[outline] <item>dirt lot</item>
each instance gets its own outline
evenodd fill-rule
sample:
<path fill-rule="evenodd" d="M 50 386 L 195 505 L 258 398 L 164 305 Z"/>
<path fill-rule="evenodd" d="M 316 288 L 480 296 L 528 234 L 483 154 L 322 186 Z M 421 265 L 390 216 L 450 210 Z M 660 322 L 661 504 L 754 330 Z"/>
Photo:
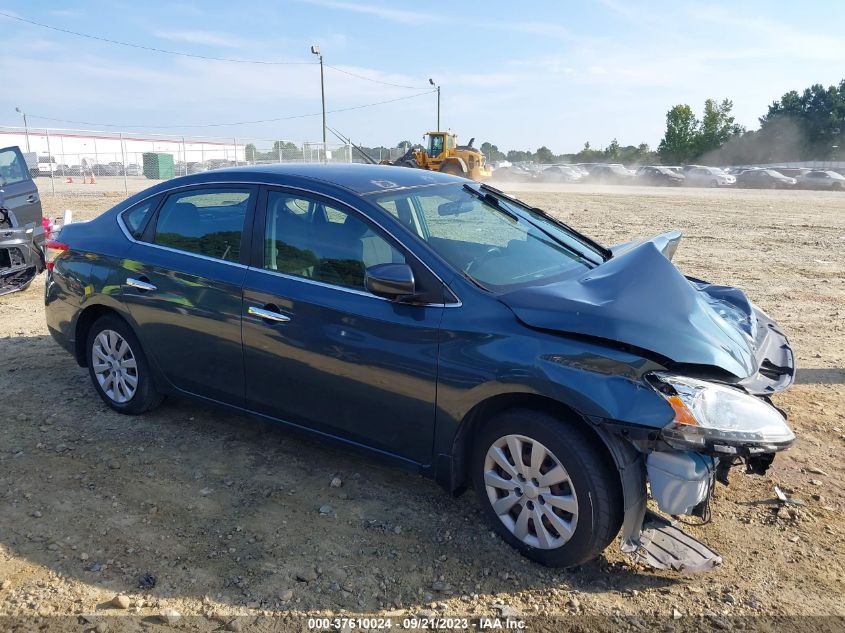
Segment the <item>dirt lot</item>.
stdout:
<path fill-rule="evenodd" d="M 105 408 L 89 385 L 87 373 L 53 343 L 45 328 L 42 303 L 43 275 L 26 293 L 0 298 L 0 615 L 12 616 L 135 613 L 146 617 L 173 610 L 185 616 L 174 625 L 211 630 L 240 617 L 229 629 L 256 626 L 255 615 L 353 613 L 533 616 L 532 627 L 554 629 L 555 615 L 625 616 L 633 628 L 644 628 L 640 618 L 656 618 L 669 626 L 680 616 L 705 615 L 720 627 L 733 615 L 845 615 L 845 535 L 842 454 L 845 434 L 845 193 L 773 192 L 570 187 L 554 192 L 538 188 L 520 195 L 608 244 L 679 227 L 685 234 L 675 261 L 688 274 L 746 289 L 754 301 L 779 321 L 792 339 L 800 369 L 797 385 L 776 400 L 787 412 L 798 439 L 763 478 L 734 471 L 730 487 L 718 489 L 712 524 L 688 530 L 721 552 L 726 562 L 713 573 L 688 577 L 633 567 L 614 545 L 603 558 L 573 571 L 550 570 L 525 561 L 486 528 L 472 495 L 453 499 L 431 482 L 328 444 L 301 438 L 272 425 L 174 400 L 142 418 L 122 417 Z M 120 200 L 120 195 L 91 191 L 44 198 L 49 216 L 71 207 L 79 219 L 90 218 Z M 777 510 L 772 489 L 776 484 L 805 504 Z M 129 611 L 111 610 L 105 603 L 121 592 L 129 597 Z M 139 589 L 139 576 L 156 576 L 155 588 Z M 304 620 L 276 620 L 304 630 Z M 75 619 L 66 619 L 72 630 L 84 630 Z"/>

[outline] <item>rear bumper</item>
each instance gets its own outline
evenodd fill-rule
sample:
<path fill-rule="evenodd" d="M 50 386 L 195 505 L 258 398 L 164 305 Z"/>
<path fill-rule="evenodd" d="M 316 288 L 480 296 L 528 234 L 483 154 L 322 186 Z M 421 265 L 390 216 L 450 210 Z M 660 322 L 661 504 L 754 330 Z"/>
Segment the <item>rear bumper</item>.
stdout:
<path fill-rule="evenodd" d="M 58 289 L 53 277 L 53 273 L 48 271 L 45 286 L 45 315 L 47 328 L 54 340 L 64 349 L 76 357 L 75 328 L 78 308 L 67 301 L 59 297 Z"/>
<path fill-rule="evenodd" d="M 48 330 L 53 339 L 67 352 L 75 356 L 76 354 L 74 341 L 70 339 L 62 332 L 48 325 Z"/>

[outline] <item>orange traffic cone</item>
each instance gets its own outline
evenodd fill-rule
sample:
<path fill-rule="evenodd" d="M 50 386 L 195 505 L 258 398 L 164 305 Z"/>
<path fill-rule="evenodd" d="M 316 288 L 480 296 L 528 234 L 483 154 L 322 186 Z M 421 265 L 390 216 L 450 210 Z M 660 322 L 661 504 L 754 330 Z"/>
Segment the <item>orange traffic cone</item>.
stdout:
<path fill-rule="evenodd" d="M 71 176 L 67 176 L 66 179 L 66 184 L 73 184 L 73 177 Z"/>

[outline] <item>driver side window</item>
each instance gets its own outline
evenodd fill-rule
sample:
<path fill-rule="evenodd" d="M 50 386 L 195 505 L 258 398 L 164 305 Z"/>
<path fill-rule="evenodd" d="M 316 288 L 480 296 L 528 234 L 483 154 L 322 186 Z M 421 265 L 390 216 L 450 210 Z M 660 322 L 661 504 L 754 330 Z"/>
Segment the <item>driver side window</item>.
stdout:
<path fill-rule="evenodd" d="M 394 247 L 370 224 L 358 216 L 331 206 L 319 200 L 271 190 L 268 194 L 265 230 L 264 267 L 269 270 L 330 284 L 363 290 L 365 270 L 377 264 L 392 263 L 406 263 L 404 255 Z"/>

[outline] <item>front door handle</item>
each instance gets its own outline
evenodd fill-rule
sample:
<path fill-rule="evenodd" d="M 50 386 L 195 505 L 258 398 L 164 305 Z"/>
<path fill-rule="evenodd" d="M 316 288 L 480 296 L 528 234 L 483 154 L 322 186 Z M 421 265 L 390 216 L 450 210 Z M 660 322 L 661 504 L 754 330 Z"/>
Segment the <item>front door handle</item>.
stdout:
<path fill-rule="evenodd" d="M 251 305 L 248 309 L 248 315 L 256 316 L 269 321 L 278 322 L 289 322 L 291 318 L 277 311 L 270 310 L 263 308 L 259 308 Z"/>
<path fill-rule="evenodd" d="M 133 278 L 126 278 L 126 285 L 137 289 L 141 291 L 153 291 L 157 289 L 157 287 L 147 281 L 137 279 Z"/>
<path fill-rule="evenodd" d="M 38 197 L 36 195 L 32 194 L 30 194 L 26 199 L 28 203 L 34 203 L 38 201 Z"/>

